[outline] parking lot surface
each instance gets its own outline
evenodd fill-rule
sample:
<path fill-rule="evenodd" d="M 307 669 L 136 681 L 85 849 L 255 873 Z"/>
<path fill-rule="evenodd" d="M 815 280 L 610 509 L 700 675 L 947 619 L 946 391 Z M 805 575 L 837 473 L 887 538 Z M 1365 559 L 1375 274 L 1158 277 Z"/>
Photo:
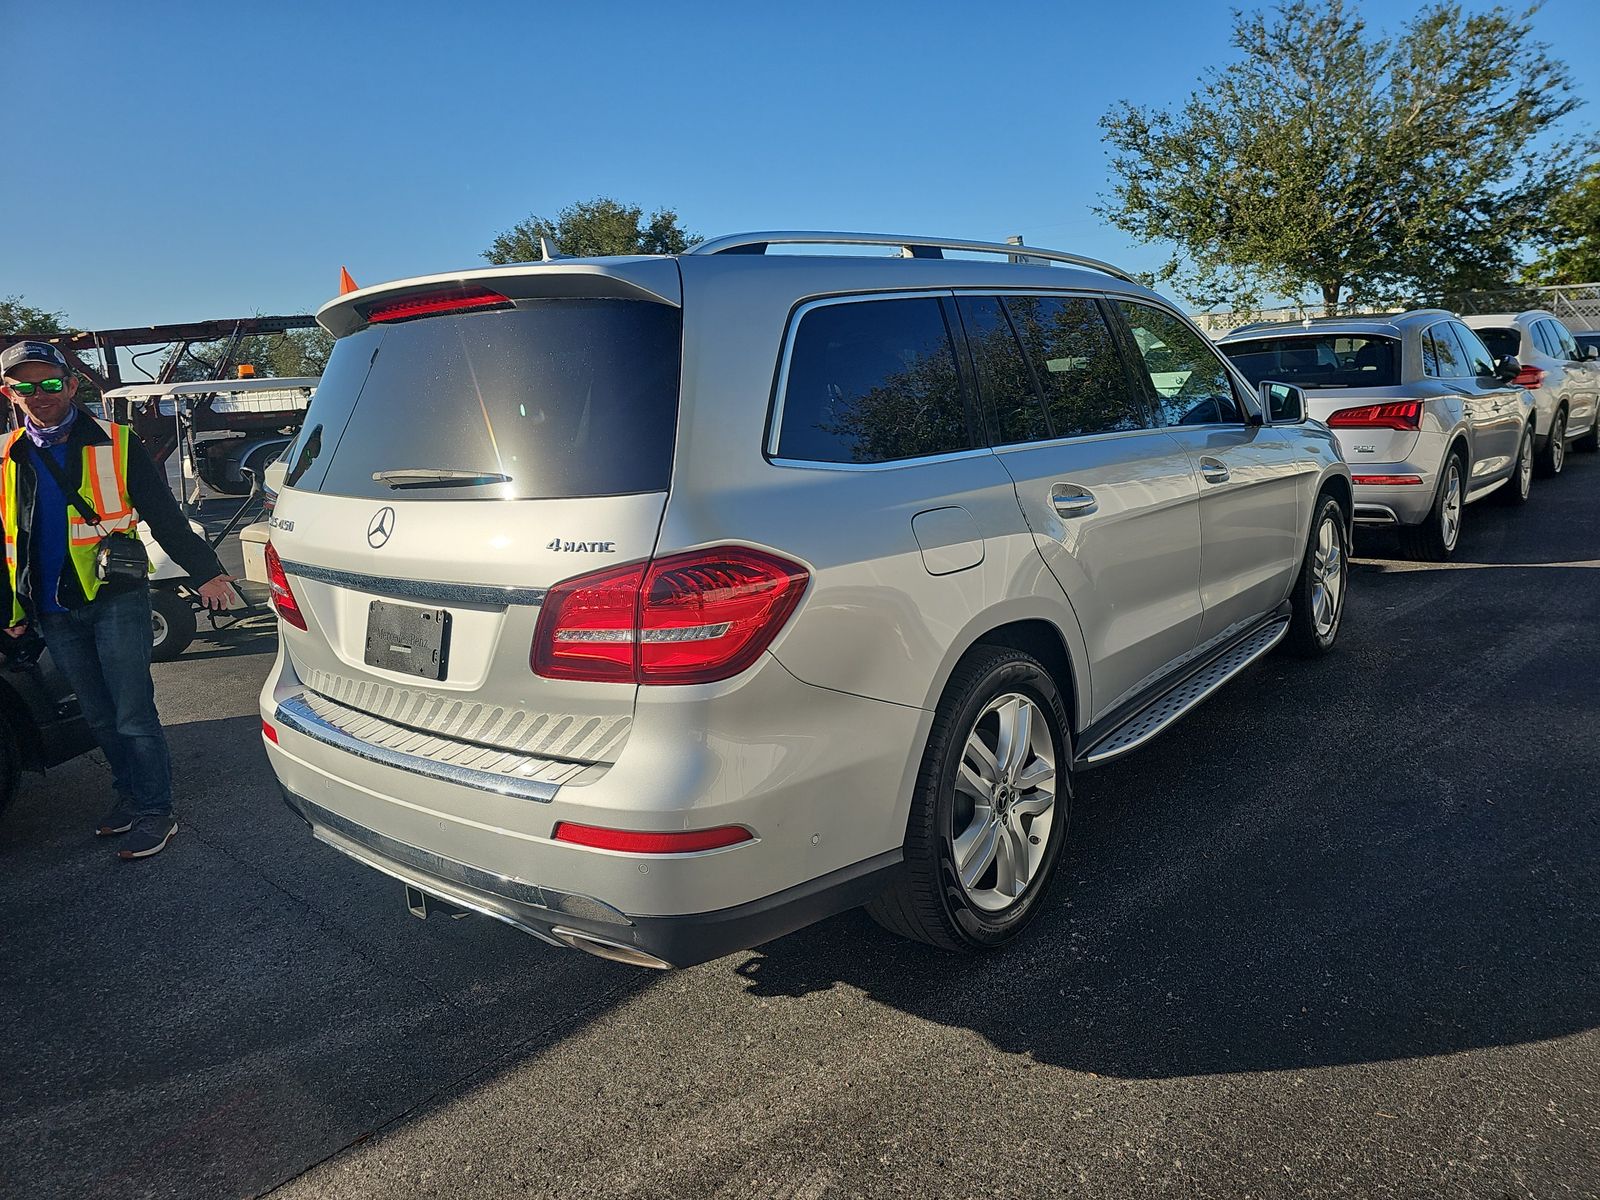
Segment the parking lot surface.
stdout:
<path fill-rule="evenodd" d="M 93 757 L 29 782 L 0 829 L 0 1196 L 685 1196 L 816 1198 L 838 1196 L 1600 1196 L 1600 458 L 1579 455 L 1521 511 L 1473 505 L 1458 560 L 1444 567 L 1394 562 L 1386 538 L 1362 538 L 1340 648 L 1319 664 L 1273 655 L 1142 752 L 1081 778 L 1064 872 L 1029 936 L 1003 954 L 967 961 L 893 939 L 859 912 L 701 967 L 660 975 L 550 948 L 497 923 L 410 918 L 399 885 L 316 844 L 279 801 L 259 743 L 256 695 L 275 645 L 264 617 L 197 643 L 156 675 L 174 753 L 182 832 L 159 859 L 123 865 L 89 833 L 107 803 L 108 774 Z"/>

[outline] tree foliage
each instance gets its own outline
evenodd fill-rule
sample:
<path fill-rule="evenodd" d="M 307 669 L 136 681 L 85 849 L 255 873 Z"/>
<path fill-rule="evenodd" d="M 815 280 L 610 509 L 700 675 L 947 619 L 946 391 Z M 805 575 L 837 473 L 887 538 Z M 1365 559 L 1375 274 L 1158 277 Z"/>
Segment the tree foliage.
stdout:
<path fill-rule="evenodd" d="M 1550 211 L 1551 223 L 1547 245 L 1536 260 L 1530 273 L 1535 282 L 1550 284 L 1600 283 L 1600 159 L 1591 162 L 1578 178 L 1552 202 Z"/>
<path fill-rule="evenodd" d="M 28 305 L 21 296 L 0 297 L 0 334 L 38 333 L 43 334 L 68 332 L 64 315 L 58 312 L 51 312 Z"/>
<path fill-rule="evenodd" d="M 1236 13 L 1232 39 L 1237 59 L 1205 73 L 1189 99 L 1175 112 L 1118 104 L 1100 120 L 1113 151 L 1114 191 L 1098 212 L 1141 240 L 1175 242 L 1177 250 L 1159 274 L 1200 304 L 1251 307 L 1266 294 L 1298 299 L 1314 289 L 1326 306 L 1499 285 L 1516 273 L 1519 247 L 1541 238 L 1551 200 L 1572 176 L 1570 161 L 1547 146 L 1552 127 L 1576 106 L 1567 69 L 1532 40 L 1529 19 L 1498 8 L 1468 15 L 1455 2 L 1428 6 L 1394 37 L 1377 37 L 1343 0 L 1291 0 L 1268 13 Z"/>
<path fill-rule="evenodd" d="M 543 257 L 538 238 L 548 237 L 562 255 L 591 256 L 680 253 L 698 238 L 682 229 L 675 211 L 668 209 L 657 210 L 646 218 L 640 205 L 625 205 L 612 198 L 601 197 L 563 207 L 552 220 L 534 214 L 498 235 L 482 256 L 494 264 L 537 261 Z"/>
<path fill-rule="evenodd" d="M 334 338 L 324 330 L 319 327 L 286 331 L 281 334 L 256 334 L 243 337 L 228 367 L 227 375 L 232 376 L 238 364 L 247 363 L 254 366 L 257 377 L 314 377 L 322 374 L 331 351 Z M 173 382 L 192 382 L 216 378 L 227 343 L 225 339 L 191 345 L 173 374 Z"/>

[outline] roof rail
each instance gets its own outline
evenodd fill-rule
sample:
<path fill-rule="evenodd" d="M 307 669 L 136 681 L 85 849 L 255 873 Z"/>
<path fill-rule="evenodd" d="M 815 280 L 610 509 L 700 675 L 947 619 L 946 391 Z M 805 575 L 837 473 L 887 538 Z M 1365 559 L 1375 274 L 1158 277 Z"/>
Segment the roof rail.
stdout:
<path fill-rule="evenodd" d="M 1130 283 L 1138 283 L 1129 273 L 1100 260 L 1020 243 L 997 243 L 982 241 L 897 235 L 827 231 L 765 231 L 727 235 L 704 240 L 683 252 L 688 255 L 743 254 L 764 254 L 771 245 L 849 245 L 898 247 L 906 258 L 944 258 L 943 251 L 950 250 L 1005 255 L 1014 261 L 1044 260 L 1095 270 Z"/>

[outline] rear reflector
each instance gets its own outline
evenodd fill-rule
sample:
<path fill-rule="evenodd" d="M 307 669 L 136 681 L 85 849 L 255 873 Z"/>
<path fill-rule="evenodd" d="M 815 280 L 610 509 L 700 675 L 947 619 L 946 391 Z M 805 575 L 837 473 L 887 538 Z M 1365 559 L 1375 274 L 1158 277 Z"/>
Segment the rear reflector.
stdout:
<path fill-rule="evenodd" d="M 1511 381 L 1514 385 L 1529 388 L 1537 388 L 1542 386 L 1547 372 L 1539 368 L 1525 365 Z"/>
<path fill-rule="evenodd" d="M 1420 428 L 1421 402 L 1413 400 L 1369 405 L 1335 411 L 1325 422 L 1331 427 L 1384 428 L 1399 430 L 1416 430 Z"/>
<path fill-rule="evenodd" d="M 1352 475 L 1352 482 L 1358 485 L 1385 486 L 1421 485 L 1422 481 L 1421 477 L 1413 474 L 1399 474 L 1397 475 Z"/>
<path fill-rule="evenodd" d="M 671 832 L 645 832 L 611 829 L 563 821 L 557 824 L 553 835 L 555 840 L 590 847 L 632 853 L 654 854 L 687 853 L 717 849 L 753 840 L 750 830 L 740 826 L 728 826 L 699 830 Z"/>
<path fill-rule="evenodd" d="M 398 300 L 378 302 L 365 310 L 364 315 L 368 323 L 389 323 L 458 311 L 510 307 L 512 302 L 503 295 L 482 287 L 461 287 L 446 291 L 410 296 Z"/>
<path fill-rule="evenodd" d="M 274 744 L 278 744 L 278 736 L 274 727 L 264 718 L 262 720 L 262 733 L 264 738 Z"/>
<path fill-rule="evenodd" d="M 264 552 L 264 564 L 266 569 L 273 607 L 282 620 L 301 630 L 307 630 L 307 623 L 291 588 L 277 551 L 269 539 Z"/>
<path fill-rule="evenodd" d="M 549 590 L 542 605 L 530 658 L 532 670 L 548 678 L 658 685 L 704 683 L 730 678 L 748 668 L 767 648 L 798 605 L 809 577 L 804 567 L 771 554 L 745 547 L 724 545 L 616 567 L 564 581 Z"/>

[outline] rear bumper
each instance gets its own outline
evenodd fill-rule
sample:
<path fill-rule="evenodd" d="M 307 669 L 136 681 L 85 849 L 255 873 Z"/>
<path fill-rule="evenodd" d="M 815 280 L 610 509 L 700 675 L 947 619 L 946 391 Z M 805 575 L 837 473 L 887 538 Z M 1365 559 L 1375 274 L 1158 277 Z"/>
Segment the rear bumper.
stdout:
<path fill-rule="evenodd" d="M 404 843 L 351 822 L 285 788 L 281 790 L 287 805 L 309 825 L 315 838 L 354 859 L 450 905 L 500 920 L 553 945 L 575 946 L 606 957 L 605 947 L 635 951 L 627 960 L 661 968 L 693 965 L 766 942 L 870 900 L 887 884 L 902 860 L 900 851 L 891 851 L 756 901 L 715 911 L 667 917 L 631 916 L 598 899 L 500 876 Z"/>
<path fill-rule="evenodd" d="M 1423 480 L 1420 484 L 1380 486 L 1360 484 L 1353 485 L 1353 510 L 1355 523 L 1361 525 L 1416 525 L 1427 519 L 1434 500 L 1435 486 L 1435 473 L 1431 468 L 1425 471 L 1412 464 L 1386 464 L 1380 469 L 1383 474 L 1415 474 Z"/>
<path fill-rule="evenodd" d="M 279 667 L 263 689 L 261 711 L 276 733 L 264 748 L 288 800 L 326 844 L 446 902 L 503 920 L 549 941 L 573 930 L 637 949 L 667 965 L 685 965 L 756 944 L 869 899 L 900 859 L 910 789 L 931 713 L 802 684 L 769 656 L 736 681 L 702 688 L 644 689 L 627 742 L 611 765 L 533 770 L 510 786 L 471 768 L 441 772 L 436 761 L 390 752 L 398 742 L 377 722 L 347 726 L 343 740 L 303 717 L 308 694 L 280 645 Z M 669 831 L 741 825 L 755 835 L 748 841 L 703 852 L 654 854 L 614 851 L 555 840 L 555 827 L 562 821 L 619 829 Z"/>

